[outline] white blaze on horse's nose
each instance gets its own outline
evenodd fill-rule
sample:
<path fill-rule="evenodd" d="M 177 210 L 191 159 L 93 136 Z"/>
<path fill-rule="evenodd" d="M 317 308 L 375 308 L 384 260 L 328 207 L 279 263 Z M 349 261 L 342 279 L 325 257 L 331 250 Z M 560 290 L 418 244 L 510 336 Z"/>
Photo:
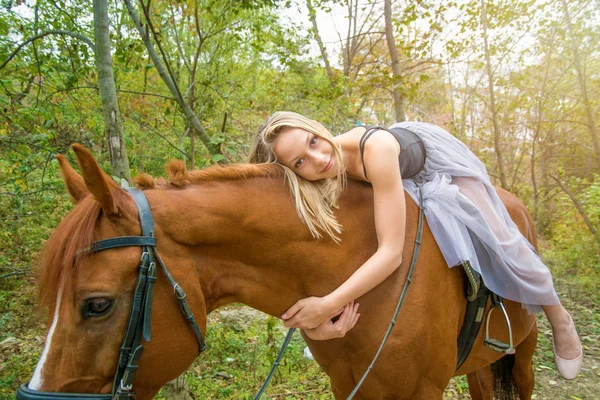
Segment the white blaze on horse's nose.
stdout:
<path fill-rule="evenodd" d="M 39 390 L 42 386 L 42 373 L 45 362 L 51 345 L 53 334 L 58 322 L 59 316 L 59 312 L 62 296 L 62 285 L 61 285 L 58 293 L 54 316 L 53 322 L 49 331 L 46 341 L 45 347 L 39 361 L 37 365 L 33 376 L 28 386 L 31 390 Z"/>

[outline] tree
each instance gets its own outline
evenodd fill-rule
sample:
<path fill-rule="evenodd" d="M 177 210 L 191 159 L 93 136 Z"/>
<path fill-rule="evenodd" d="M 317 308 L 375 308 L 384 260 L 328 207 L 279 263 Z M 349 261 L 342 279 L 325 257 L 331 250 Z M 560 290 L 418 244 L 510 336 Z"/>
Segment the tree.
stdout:
<path fill-rule="evenodd" d="M 385 27 L 385 33 L 391 61 L 393 82 L 391 90 L 393 94 L 395 117 L 396 122 L 402 122 L 406 119 L 404 111 L 404 101 L 402 93 L 400 90 L 399 85 L 402 75 L 399 59 L 394 37 L 394 33 L 392 21 L 392 7 L 391 0 L 385 0 L 384 5 Z"/>
<path fill-rule="evenodd" d="M 494 137 L 494 148 L 496 156 L 499 177 L 502 188 L 508 189 L 503 153 L 501 145 L 501 132 L 498 121 L 498 115 L 496 107 L 496 103 L 494 87 L 494 78 L 490 58 L 490 51 L 488 41 L 488 17 L 486 7 L 486 0 L 481 0 L 481 21 L 484 46 L 484 51 L 486 63 L 486 69 L 489 83 L 488 87 L 490 99 L 490 107 Z"/>
<path fill-rule="evenodd" d="M 123 129 L 116 92 L 112 61 L 109 28 L 109 24 L 107 4 L 107 0 L 93 0 L 94 20 L 95 48 L 95 55 L 98 74 L 98 83 L 100 95 L 102 102 L 102 110 L 104 118 L 106 140 L 107 140 L 112 170 L 113 174 L 118 177 L 131 180 L 130 167 L 123 135 Z"/>
<path fill-rule="evenodd" d="M 168 60 L 161 60 L 156 52 L 155 47 L 151 39 L 151 32 L 156 41 L 156 33 L 148 16 L 149 5 L 143 7 L 146 17 L 147 27 L 144 27 L 136 13 L 130 0 L 125 0 L 125 4 L 139 34 L 145 45 L 155 67 L 158 71 L 165 84 L 175 99 L 180 108 L 211 154 L 217 154 L 220 152 L 218 148 L 211 140 L 200 121 L 185 99 L 174 77 L 172 69 L 168 63 L 164 66 L 163 61 L 168 62 Z M 157 42 L 160 50 L 160 42 Z"/>
<path fill-rule="evenodd" d="M 587 126 L 592 142 L 597 165 L 596 167 L 600 170 L 600 141 L 595 121 L 593 108 L 588 97 L 586 80 L 581 63 L 578 46 L 575 39 L 571 18 L 569 11 L 567 0 L 561 0 L 564 16 L 565 25 L 566 25 L 569 36 L 569 40 L 573 59 L 573 67 L 575 68 L 578 80 L 578 84 L 584 105 L 587 119 Z"/>
<path fill-rule="evenodd" d="M 311 0 L 306 0 L 306 4 L 309 12 L 309 18 L 311 22 L 312 26 L 312 31 L 314 39 L 316 40 L 319 46 L 320 51 L 327 73 L 327 75 L 330 80 L 332 84 L 335 84 L 333 72 L 329 62 L 327 51 L 320 36 L 316 18 L 316 11 L 313 5 Z"/>

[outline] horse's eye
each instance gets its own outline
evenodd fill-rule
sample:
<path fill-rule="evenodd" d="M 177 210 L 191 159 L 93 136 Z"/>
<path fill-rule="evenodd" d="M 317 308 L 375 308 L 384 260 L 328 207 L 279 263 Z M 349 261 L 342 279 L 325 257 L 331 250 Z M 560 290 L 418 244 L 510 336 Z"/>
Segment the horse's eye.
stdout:
<path fill-rule="evenodd" d="M 110 310 L 113 304 L 113 300 L 106 298 L 94 298 L 86 300 L 82 312 L 83 318 L 86 319 L 97 317 L 104 315 Z"/>

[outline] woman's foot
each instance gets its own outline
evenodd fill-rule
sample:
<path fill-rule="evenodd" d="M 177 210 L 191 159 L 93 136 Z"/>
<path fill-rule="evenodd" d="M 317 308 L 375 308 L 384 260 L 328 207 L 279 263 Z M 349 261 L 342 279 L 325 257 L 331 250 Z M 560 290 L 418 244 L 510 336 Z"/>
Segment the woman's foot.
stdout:
<path fill-rule="evenodd" d="M 566 379 L 574 379 L 578 374 L 582 366 L 583 353 L 579 338 L 573 321 L 570 315 L 566 312 L 566 317 L 559 318 L 555 318 L 552 324 L 554 353 L 555 363 L 560 374 Z"/>

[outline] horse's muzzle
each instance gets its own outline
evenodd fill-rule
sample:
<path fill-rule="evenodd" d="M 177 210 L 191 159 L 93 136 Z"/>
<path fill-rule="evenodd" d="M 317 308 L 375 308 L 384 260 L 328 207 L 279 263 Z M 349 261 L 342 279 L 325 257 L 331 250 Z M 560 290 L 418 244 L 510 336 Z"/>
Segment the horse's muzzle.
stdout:
<path fill-rule="evenodd" d="M 112 400 L 112 394 L 88 394 L 72 393 L 50 392 L 44 392 L 31 389 L 24 383 L 17 391 L 16 400 L 70 400 L 77 399 L 100 400 Z"/>

